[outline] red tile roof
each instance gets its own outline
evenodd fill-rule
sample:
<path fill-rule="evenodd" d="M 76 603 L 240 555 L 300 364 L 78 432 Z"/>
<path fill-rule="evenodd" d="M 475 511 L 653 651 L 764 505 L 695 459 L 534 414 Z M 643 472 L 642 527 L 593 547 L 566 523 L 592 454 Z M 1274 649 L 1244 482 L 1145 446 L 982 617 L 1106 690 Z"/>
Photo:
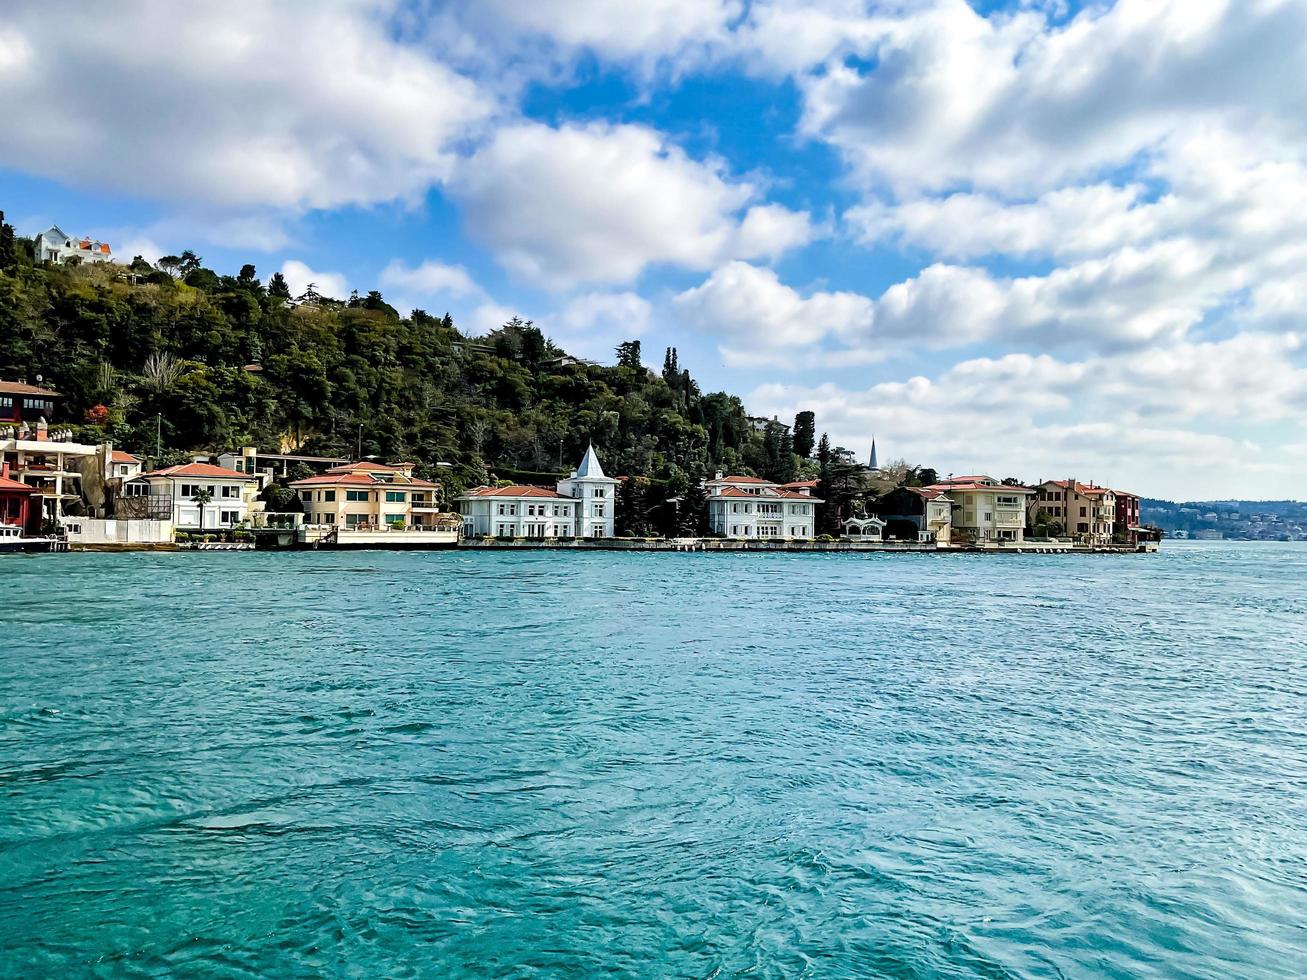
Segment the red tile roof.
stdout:
<path fill-rule="evenodd" d="M 782 489 L 815 488 L 818 484 L 819 480 L 807 480 L 805 481 L 795 481 L 781 485 Z"/>
<path fill-rule="evenodd" d="M 60 393 L 40 387 L 19 382 L 0 381 L 0 393 L 9 394 L 32 395 L 50 397 L 63 397 Z"/>
<path fill-rule="evenodd" d="M 140 463 L 140 459 L 132 454 L 118 450 L 112 451 L 110 462 L 118 463 Z"/>
<path fill-rule="evenodd" d="M 825 502 L 818 498 L 794 491 L 776 490 L 772 493 L 764 494 L 751 493 L 737 487 L 729 486 L 721 486 L 712 496 L 720 498 L 725 497 L 736 499 L 745 499 L 766 502 L 778 499 L 792 499 L 820 503 Z"/>
<path fill-rule="evenodd" d="M 986 484 L 971 482 L 953 482 L 932 485 L 926 489 L 947 493 L 955 491 L 979 491 L 1025 493 L 1035 493 L 1033 489 L 1022 486 L 1018 486 L 999 484 Z"/>
<path fill-rule="evenodd" d="M 21 482 L 5 477 L 0 477 L 0 490 L 7 491 L 22 491 L 30 494 L 37 492 L 37 488 Z"/>
<path fill-rule="evenodd" d="M 1077 481 L 1073 491 L 1082 496 L 1090 496 L 1101 495 L 1107 493 L 1116 493 L 1109 488 L 1083 484 Z M 1060 489 L 1067 489 L 1070 481 L 1064 480 L 1059 481 L 1047 481 L 1044 486 L 1052 485 Z"/>
<path fill-rule="evenodd" d="M 400 477 L 392 480 L 380 480 L 363 471 L 353 472 L 341 472 L 332 469 L 326 473 L 312 476 L 296 481 L 291 482 L 288 486 L 293 488 L 319 486 L 332 486 L 339 485 L 402 489 L 439 489 L 440 485 L 420 479 Z"/>
<path fill-rule="evenodd" d="M 559 499 L 576 499 L 539 486 L 512 485 L 504 487 L 480 487 L 469 490 L 463 495 L 466 497 L 539 497 Z"/>
<path fill-rule="evenodd" d="M 400 472 L 402 467 L 397 465 L 366 461 L 356 461 L 332 468 L 326 472 L 331 473 L 362 472 Z"/>
<path fill-rule="evenodd" d="M 214 478 L 234 480 L 254 480 L 258 478 L 234 470 L 205 463 L 190 463 L 157 469 L 142 475 L 146 477 L 162 477 L 177 478 L 181 477 L 204 478 Z"/>
<path fill-rule="evenodd" d="M 710 481 L 708 483 L 730 483 L 756 485 L 777 485 L 770 481 L 757 477 L 733 475 Z"/>

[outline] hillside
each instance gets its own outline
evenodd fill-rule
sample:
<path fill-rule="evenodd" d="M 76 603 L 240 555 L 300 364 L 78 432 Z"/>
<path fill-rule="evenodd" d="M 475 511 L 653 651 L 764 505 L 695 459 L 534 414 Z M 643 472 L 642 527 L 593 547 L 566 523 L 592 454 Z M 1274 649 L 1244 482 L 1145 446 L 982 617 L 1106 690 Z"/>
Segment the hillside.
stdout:
<path fill-rule="evenodd" d="M 816 462 L 794 453 L 788 426 L 772 424 L 756 432 L 739 398 L 723 392 L 704 394 L 670 349 L 659 374 L 642 367 L 638 342 L 621 345 L 613 367 L 573 362 L 530 323 L 515 319 L 485 338 L 466 338 L 450 318 L 416 310 L 404 318 L 376 291 L 339 302 L 315 294 L 291 298 L 278 274 L 265 285 L 248 264 L 235 276 L 217 274 L 190 252 L 149 264 L 67 267 L 33 266 L 29 242 L 11 237 L 0 251 L 0 377 L 33 379 L 38 375 L 66 396 L 63 421 L 76 423 L 81 441 L 109 440 L 128 451 L 154 456 L 157 420 L 161 419 L 163 456 L 246 445 L 416 461 L 419 474 L 439 479 L 453 491 L 500 477 L 546 483 L 575 463 L 591 438 L 601 447 L 608 472 L 647 478 L 650 492 L 664 496 L 682 493 L 690 483 L 720 468 L 784 481 L 816 473 Z"/>

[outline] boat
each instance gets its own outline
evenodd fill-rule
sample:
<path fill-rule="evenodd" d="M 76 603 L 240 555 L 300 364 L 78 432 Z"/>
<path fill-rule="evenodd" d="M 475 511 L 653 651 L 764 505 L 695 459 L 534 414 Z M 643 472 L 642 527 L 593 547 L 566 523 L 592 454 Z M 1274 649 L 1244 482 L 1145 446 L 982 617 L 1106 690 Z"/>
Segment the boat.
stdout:
<path fill-rule="evenodd" d="M 24 529 L 16 525 L 0 523 L 0 553 L 13 553 L 17 552 L 36 553 L 67 550 L 67 543 L 61 539 L 45 537 L 31 537 L 26 535 Z"/>

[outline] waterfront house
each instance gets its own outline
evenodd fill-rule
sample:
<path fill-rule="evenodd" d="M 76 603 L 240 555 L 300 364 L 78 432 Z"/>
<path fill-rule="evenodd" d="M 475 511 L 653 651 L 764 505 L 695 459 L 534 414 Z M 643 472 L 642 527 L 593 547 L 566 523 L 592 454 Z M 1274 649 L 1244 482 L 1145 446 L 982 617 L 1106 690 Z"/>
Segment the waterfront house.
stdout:
<path fill-rule="evenodd" d="M 124 484 L 125 497 L 146 497 L 153 506 L 150 516 L 159 519 L 170 519 L 178 530 L 215 530 L 232 528 L 247 521 L 257 482 L 256 478 L 206 463 L 193 462 L 150 471 Z M 211 499 L 202 505 L 194 499 L 203 492 Z"/>
<path fill-rule="evenodd" d="M 0 461 L 8 465 L 10 478 L 30 486 L 39 497 L 37 509 L 44 518 L 57 522 L 65 513 L 79 512 L 83 499 L 82 486 L 84 469 L 99 475 L 110 450 L 109 444 L 93 445 L 73 442 L 69 431 L 61 429 L 50 430 L 42 417 L 35 425 L 28 424 L 0 426 Z"/>
<path fill-rule="evenodd" d="M 48 262 L 56 264 L 65 264 L 74 261 L 81 263 L 98 263 L 112 261 L 112 249 L 107 243 L 96 241 L 88 237 L 75 238 L 66 234 L 56 225 L 52 225 L 49 229 L 37 235 L 34 242 L 35 248 L 35 257 L 38 262 Z"/>
<path fill-rule="evenodd" d="M 566 478 L 557 482 L 556 489 L 518 484 L 500 487 L 483 486 L 470 490 L 456 499 L 456 506 L 463 519 L 465 536 L 484 536 L 538 538 L 604 538 L 613 536 L 618 480 L 605 474 L 592 444 L 577 468 Z"/>
<path fill-rule="evenodd" d="M 1111 489 L 1069 479 L 1045 481 L 1038 486 L 1030 506 L 1030 519 L 1032 526 L 1040 513 L 1062 525 L 1065 533 L 1079 542 L 1094 545 L 1110 544 L 1114 538 L 1116 515 L 1116 495 Z"/>
<path fill-rule="evenodd" d="M 426 530 L 444 526 L 439 514 L 439 484 L 415 477 L 413 463 L 388 464 L 371 461 L 360 461 L 330 468 L 325 472 L 290 483 L 288 487 L 298 495 L 304 510 L 306 524 L 360 531 L 369 530 Z"/>
<path fill-rule="evenodd" d="M 908 540 L 923 543 L 950 544 L 953 500 L 942 490 L 932 488 L 903 486 L 892 489 L 877 499 L 872 509 L 885 523 L 885 536 L 892 540 Z"/>
<path fill-rule="evenodd" d="M 9 463 L 0 463 L 0 524 L 12 528 L 18 528 L 25 536 L 34 536 L 40 533 L 42 513 L 39 504 L 32 501 L 37 490 L 27 484 L 10 478 Z"/>
<path fill-rule="evenodd" d="M 950 543 L 991 544 L 1010 544 L 1023 542 L 1026 523 L 1027 500 L 1036 493 L 1033 489 L 1020 486 L 1007 485 L 984 474 L 951 477 L 925 489 L 941 492 L 951 498 Z"/>
<path fill-rule="evenodd" d="M 760 478 L 747 476 L 724 476 L 719 472 L 707 485 L 708 526 L 713 533 L 732 539 L 767 538 L 788 538 L 809 540 L 814 537 L 816 506 L 824 502 L 813 495 L 814 483 L 806 481 L 783 485 Z"/>
<path fill-rule="evenodd" d="M 1151 530 L 1140 526 L 1140 497 L 1135 494 L 1119 490 L 1113 490 L 1115 505 L 1113 536 L 1118 543 L 1138 544 L 1142 534 L 1146 540 L 1153 540 L 1154 536 Z"/>

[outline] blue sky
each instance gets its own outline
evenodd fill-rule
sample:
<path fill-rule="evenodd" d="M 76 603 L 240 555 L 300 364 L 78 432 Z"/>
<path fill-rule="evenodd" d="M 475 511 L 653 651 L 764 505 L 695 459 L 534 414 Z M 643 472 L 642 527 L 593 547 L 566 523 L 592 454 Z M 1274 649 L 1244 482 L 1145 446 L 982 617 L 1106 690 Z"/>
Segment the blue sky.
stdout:
<path fill-rule="evenodd" d="M 609 361 L 614 343 L 639 337 L 653 366 L 671 344 L 704 385 L 741 394 L 752 412 L 785 417 L 809 407 L 836 441 L 864 452 L 873 434 L 886 454 L 952 472 L 1090 479 L 1167 497 L 1300 497 L 1307 470 L 1307 122 L 1304 117 L 1307 0 L 1128 0 L 1088 4 L 946 0 L 721 0 L 408 2 L 365 0 L 167 6 L 132 0 L 111 7 L 20 1 L 0 9 L 0 99 L 13 117 L 0 135 L 0 205 L 24 234 L 54 223 L 110 241 L 121 259 L 194 249 L 221 272 L 247 263 L 332 293 L 379 288 L 396 306 L 452 313 L 464 331 L 480 332 L 516 313 L 535 320 L 567 350 Z"/>

